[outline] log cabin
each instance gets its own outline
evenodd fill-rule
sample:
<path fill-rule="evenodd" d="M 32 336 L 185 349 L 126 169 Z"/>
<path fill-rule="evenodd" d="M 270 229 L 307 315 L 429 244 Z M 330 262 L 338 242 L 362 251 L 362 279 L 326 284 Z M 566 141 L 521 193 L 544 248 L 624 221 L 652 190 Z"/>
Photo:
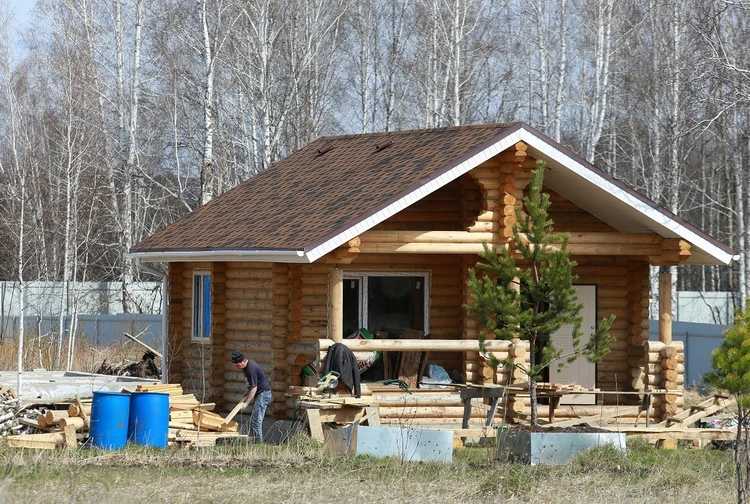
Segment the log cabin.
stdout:
<path fill-rule="evenodd" d="M 507 384 L 522 379 L 517 370 L 487 367 L 477 343 L 481 329 L 462 307 L 471 301 L 466 282 L 468 271 L 476 266 L 483 242 L 498 247 L 507 245 L 536 160 L 547 162 L 544 191 L 552 198 L 549 212 L 556 232 L 568 232 L 586 328 L 614 313 L 611 351 L 596 366 L 582 359 L 559 371 L 551 371 L 548 380 L 606 391 L 668 390 L 654 398 L 646 414 L 657 420 L 681 411 L 685 348 L 671 337 L 670 274 L 659 275 L 660 340 L 649 341 L 650 266 L 728 265 L 734 255 L 729 248 L 528 125 L 515 123 L 322 137 L 135 245 L 128 255 L 139 263 L 166 263 L 166 379 L 229 411 L 247 389 L 242 375 L 231 365 L 230 352 L 239 349 L 262 366 L 272 385 L 274 398 L 268 412 L 276 419 L 293 418 L 295 405 L 285 394 L 289 387 L 303 384 L 305 366 L 323 358 L 330 343 L 345 342 L 361 361 L 381 350 L 381 365 L 370 369 L 376 382 L 369 387 L 381 408 L 383 423 L 451 424 L 459 421 L 465 411 L 455 389 L 423 390 L 418 386 L 425 365 L 438 365 L 458 382 Z M 389 396 L 377 379 L 401 378 L 394 355 L 420 355 L 415 394 Z M 522 366 L 530 353 L 527 341 L 492 341 L 493 352 Z M 519 396 L 501 401 L 504 411 L 522 416 L 529 402 Z M 345 338 L 362 327 L 376 337 L 355 342 Z M 624 402 L 617 394 L 595 398 L 600 405 Z M 582 413 L 595 395 L 570 397 L 570 403 L 583 402 Z M 480 407 L 471 420 L 481 419 L 485 412 Z M 565 333 L 554 341 L 564 345 Z"/>

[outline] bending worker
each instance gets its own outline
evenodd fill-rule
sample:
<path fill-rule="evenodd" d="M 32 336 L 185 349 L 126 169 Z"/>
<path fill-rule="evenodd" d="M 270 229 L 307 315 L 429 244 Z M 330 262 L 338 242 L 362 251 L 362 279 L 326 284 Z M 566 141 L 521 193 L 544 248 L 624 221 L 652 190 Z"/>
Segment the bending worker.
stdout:
<path fill-rule="evenodd" d="M 248 360 L 241 351 L 232 351 L 232 361 L 236 368 L 242 371 L 248 382 L 248 393 L 244 400 L 246 409 L 249 405 L 253 404 L 253 411 L 251 421 L 251 435 L 256 438 L 258 442 L 263 442 L 263 420 L 267 408 L 272 398 L 272 394 L 268 382 L 264 373 L 258 364 L 252 360 Z"/>

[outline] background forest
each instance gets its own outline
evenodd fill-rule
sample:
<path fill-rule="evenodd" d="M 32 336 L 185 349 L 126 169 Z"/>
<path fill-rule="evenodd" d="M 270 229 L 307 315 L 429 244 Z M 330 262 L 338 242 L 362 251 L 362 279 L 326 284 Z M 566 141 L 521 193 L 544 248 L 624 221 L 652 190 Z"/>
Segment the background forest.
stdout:
<path fill-rule="evenodd" d="M 0 171 L 0 280 L 133 281 L 141 274 L 122 255 L 138 241 L 320 136 L 492 122 L 525 121 L 650 197 L 656 202 L 732 246 L 740 258 L 731 267 L 679 267 L 676 288 L 683 290 L 726 290 L 748 295 L 750 176 L 750 0 L 37 0 L 27 29 L 15 32 L 7 2 L 0 5 Z"/>

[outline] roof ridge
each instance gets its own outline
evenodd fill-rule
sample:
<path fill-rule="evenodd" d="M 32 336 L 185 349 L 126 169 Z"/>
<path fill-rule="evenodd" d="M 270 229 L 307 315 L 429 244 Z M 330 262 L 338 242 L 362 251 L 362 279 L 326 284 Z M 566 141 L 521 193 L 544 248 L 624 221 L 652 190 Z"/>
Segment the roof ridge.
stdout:
<path fill-rule="evenodd" d="M 384 131 L 367 133 L 350 133 L 338 135 L 330 135 L 319 137 L 314 142 L 323 141 L 331 141 L 339 139 L 344 139 L 368 137 L 401 136 L 409 134 L 422 133 L 427 133 L 453 131 L 471 129 L 506 129 L 518 123 L 516 122 L 505 122 L 503 123 L 492 123 L 476 124 L 426 128 L 422 128 L 403 130 Z"/>

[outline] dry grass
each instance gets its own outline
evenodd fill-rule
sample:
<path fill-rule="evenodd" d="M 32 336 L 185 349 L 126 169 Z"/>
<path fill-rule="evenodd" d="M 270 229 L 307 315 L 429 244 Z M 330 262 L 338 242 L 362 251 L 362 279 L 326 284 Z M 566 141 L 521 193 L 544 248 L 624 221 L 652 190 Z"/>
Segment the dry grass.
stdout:
<path fill-rule="evenodd" d="M 712 450 L 658 450 L 645 443 L 630 443 L 627 455 L 608 449 L 595 450 L 564 467 L 534 467 L 496 462 L 489 448 L 471 448 L 455 451 L 453 464 L 403 462 L 396 459 L 377 459 L 366 457 L 333 458 L 306 437 L 299 436 L 288 445 L 210 448 L 196 451 L 171 449 L 166 451 L 129 448 L 115 453 L 83 448 L 75 451 L 38 452 L 0 447 L 0 502 L 39 502 L 120 503 L 153 502 L 187 503 L 262 502 L 277 503 L 340 502 L 436 504 L 449 502 L 598 503 L 645 502 L 724 503 L 733 501 L 733 465 L 731 452 Z"/>
<path fill-rule="evenodd" d="M 93 346 L 79 339 L 75 344 L 71 369 L 75 371 L 88 372 L 95 372 L 105 359 L 111 363 L 118 363 L 126 360 L 133 361 L 140 360 L 144 352 L 143 347 L 131 342 L 116 345 L 100 346 Z M 29 334 L 24 340 L 23 365 L 25 370 L 40 369 L 53 370 L 57 351 L 57 341 L 47 336 L 39 336 L 35 334 Z M 18 342 L 16 338 L 0 340 L 0 370 L 16 370 L 18 362 Z M 68 344 L 64 342 L 61 352 L 61 368 L 65 369 L 67 365 Z"/>

